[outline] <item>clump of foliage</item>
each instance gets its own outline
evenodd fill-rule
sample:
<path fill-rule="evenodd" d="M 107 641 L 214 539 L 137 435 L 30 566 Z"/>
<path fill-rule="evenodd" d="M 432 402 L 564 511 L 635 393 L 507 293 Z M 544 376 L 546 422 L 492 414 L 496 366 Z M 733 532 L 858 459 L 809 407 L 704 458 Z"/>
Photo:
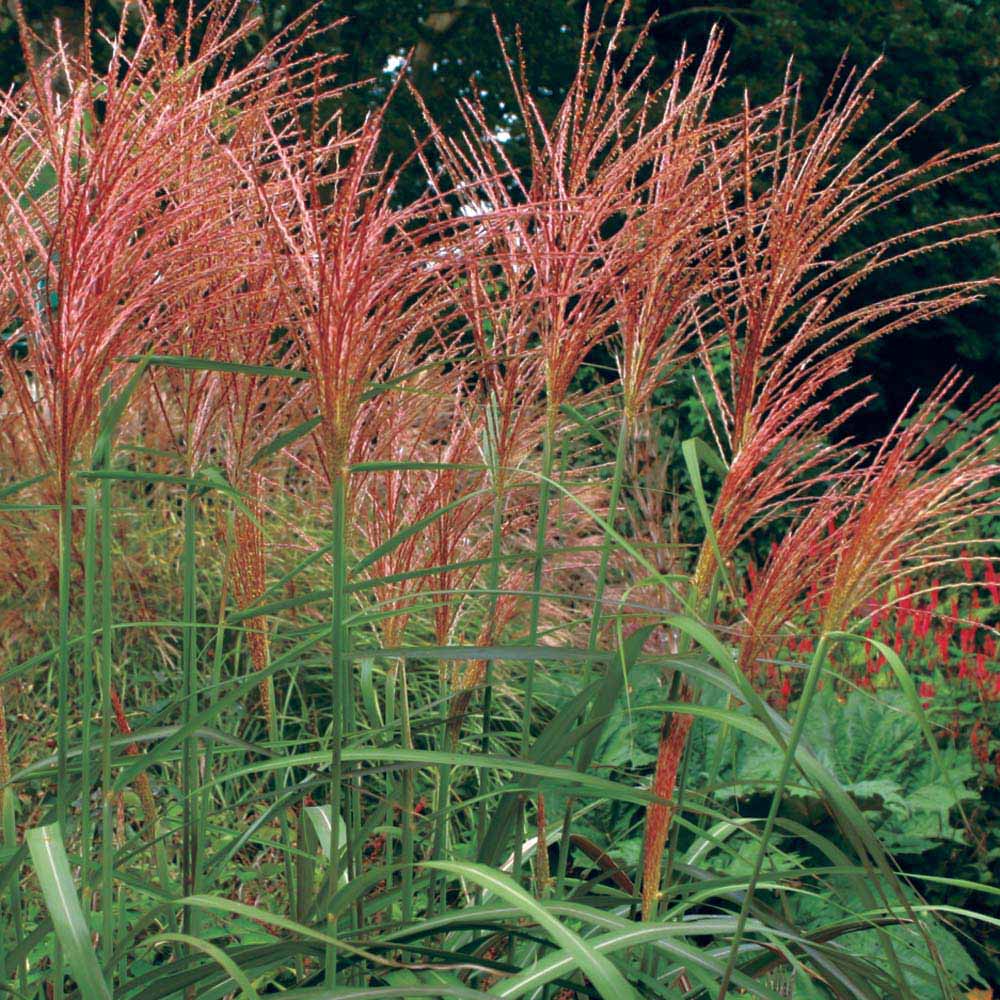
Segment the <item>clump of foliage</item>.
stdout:
<path fill-rule="evenodd" d="M 523 53 L 502 49 L 530 155 L 516 164 L 477 98 L 461 101 L 462 136 L 443 135 L 432 117 L 406 163 L 381 160 L 386 105 L 359 125 L 314 113 L 346 97 L 314 22 L 305 17 L 247 61 L 235 55 L 259 26 L 235 0 L 213 0 L 196 18 L 140 6 L 141 38 L 102 34 L 40 60 L 21 16 L 28 82 L 0 99 L 0 437 L 5 637 L 0 728 L 3 917 L 0 968 L 20 996 L 557 997 L 952 997 L 983 974 L 960 938 L 981 914 L 926 902 L 908 875 L 906 857 L 974 837 L 971 785 L 989 755 L 935 729 L 937 687 L 876 631 L 888 613 L 915 624 L 940 608 L 913 605 L 912 578 L 955 572 L 979 559 L 973 528 L 997 512 L 1000 444 L 992 414 L 1000 389 L 960 411 L 965 382 L 955 371 L 872 444 L 836 443 L 829 435 L 865 402 L 850 377 L 859 350 L 876 339 L 974 302 L 984 281 L 947 282 L 870 301 L 855 294 L 903 260 L 993 236 L 992 215 L 932 223 L 845 250 L 848 234 L 885 207 L 993 161 L 992 146 L 900 164 L 897 149 L 927 118 L 909 108 L 853 155 L 842 151 L 871 103 L 871 73 L 842 69 L 815 117 L 803 114 L 799 83 L 727 117 L 712 110 L 726 82 L 719 38 L 659 78 L 621 16 L 589 26 L 565 99 L 552 115 L 534 103 Z M 702 405 L 703 436 L 663 441 L 655 402 L 692 376 Z M 597 355 L 616 359 L 617 376 L 590 383 L 584 366 Z M 401 177 L 419 167 L 428 180 L 416 199 L 401 197 Z M 974 895 L 987 889 L 965 877 L 945 883 Z"/>

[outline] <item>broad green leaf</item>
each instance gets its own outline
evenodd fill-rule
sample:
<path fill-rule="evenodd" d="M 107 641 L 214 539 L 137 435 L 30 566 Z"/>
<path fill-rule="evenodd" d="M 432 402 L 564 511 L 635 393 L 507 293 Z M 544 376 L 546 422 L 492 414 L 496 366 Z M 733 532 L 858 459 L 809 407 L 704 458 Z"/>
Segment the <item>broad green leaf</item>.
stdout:
<path fill-rule="evenodd" d="M 331 818 L 331 808 L 329 804 L 308 806 L 304 810 L 312 824 L 316 838 L 324 857 L 329 861 L 331 857 L 332 829 Z M 347 841 L 347 832 L 345 823 L 342 817 L 338 814 L 337 823 L 336 845 L 338 851 L 343 851 Z M 342 879 L 346 884 L 346 872 Z"/>

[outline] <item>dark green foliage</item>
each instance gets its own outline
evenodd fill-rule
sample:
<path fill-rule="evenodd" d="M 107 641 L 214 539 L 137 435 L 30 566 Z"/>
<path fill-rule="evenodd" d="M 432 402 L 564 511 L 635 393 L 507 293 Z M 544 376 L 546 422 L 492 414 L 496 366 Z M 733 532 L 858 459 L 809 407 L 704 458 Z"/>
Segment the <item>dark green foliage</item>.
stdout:
<path fill-rule="evenodd" d="M 941 751 L 947 774 L 941 772 L 928 752 L 918 724 L 897 692 L 885 691 L 877 699 L 856 690 L 843 699 L 828 685 L 819 695 L 808 718 L 804 738 L 812 752 L 825 764 L 862 807 L 887 847 L 898 854 L 918 855 L 943 843 L 963 844 L 965 835 L 957 809 L 959 803 L 977 798 L 969 785 L 975 775 L 971 752 L 948 744 Z M 737 736 L 722 771 L 720 795 L 744 797 L 776 778 L 782 755 L 757 741 Z M 818 820 L 808 800 L 797 804 L 806 823 Z M 816 799 L 809 787 L 790 787 L 790 798 Z M 714 743 L 709 738 L 704 746 L 709 757 Z"/>

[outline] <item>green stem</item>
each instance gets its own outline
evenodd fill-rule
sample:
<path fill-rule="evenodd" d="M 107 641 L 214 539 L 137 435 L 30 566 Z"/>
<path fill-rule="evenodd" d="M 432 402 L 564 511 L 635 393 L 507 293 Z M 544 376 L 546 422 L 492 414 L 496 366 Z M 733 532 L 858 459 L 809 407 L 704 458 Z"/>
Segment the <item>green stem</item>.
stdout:
<path fill-rule="evenodd" d="M 214 703 L 221 684 L 222 664 L 224 653 L 224 641 L 227 629 L 225 624 L 228 592 L 228 565 L 223 575 L 219 601 L 209 686 L 205 696 L 210 708 Z M 205 774 L 207 779 L 201 793 L 201 799 L 198 812 L 202 822 L 200 837 L 204 837 L 204 829 L 211 807 L 211 776 L 214 770 L 215 742 L 209 739 L 204 743 L 203 752 Z"/>
<path fill-rule="evenodd" d="M 415 859 L 414 848 L 414 816 L 415 802 L 413 770 L 407 767 L 403 773 L 403 792 L 401 806 L 403 869 L 402 874 L 402 918 L 404 923 L 409 923 L 413 916 L 413 880 Z M 404 747 L 410 751 L 414 748 L 410 722 L 406 665 L 405 659 L 401 664 L 400 703 L 400 720 Z"/>
<path fill-rule="evenodd" d="M 57 715 L 57 767 L 56 816 L 64 839 L 68 839 L 68 757 L 70 692 L 69 687 L 70 662 L 69 641 L 70 580 L 72 557 L 72 489 L 70 476 L 67 472 L 59 513 L 59 572 L 58 593 L 59 615 L 57 677 L 58 700 Z M 64 993 L 64 960 L 61 945 L 57 940 L 53 960 L 54 982 L 54 1000 L 62 1000 Z"/>
<path fill-rule="evenodd" d="M 183 593 L 182 672 L 183 681 L 182 702 L 182 722 L 186 727 L 198 713 L 198 699 L 196 641 L 196 580 L 195 573 L 197 496 L 189 490 L 184 499 L 183 517 L 184 537 L 182 560 Z M 195 895 L 200 889 L 199 869 L 201 846 L 199 777 L 198 770 L 198 737 L 187 736 L 182 747 L 183 791 L 182 879 L 185 895 Z M 185 933 L 197 937 L 198 911 L 191 907 L 184 907 L 183 924 Z"/>
<path fill-rule="evenodd" d="M 343 702 L 349 687 L 346 664 L 344 660 L 345 643 L 346 579 L 346 532 L 347 472 L 337 472 L 334 477 L 331 490 L 331 506 L 332 528 L 331 546 L 332 560 L 331 678 L 332 712 L 330 790 L 331 830 L 328 900 L 332 901 L 337 891 L 341 873 L 340 856 L 337 843 L 337 835 L 343 765 L 342 758 L 345 712 Z M 326 947 L 325 966 L 326 984 L 333 987 L 338 984 L 336 949 L 331 945 Z M 332 938 L 336 933 L 336 915 L 329 909 L 327 915 L 328 932 Z"/>
<path fill-rule="evenodd" d="M 541 597 L 542 589 L 551 492 L 551 481 L 554 457 L 556 408 L 550 405 L 547 412 L 544 432 L 541 476 L 539 486 L 539 504 L 533 567 L 528 643 L 533 646 L 538 642 Z M 529 661 L 526 672 L 521 733 L 521 756 L 527 756 L 531 735 L 535 672 L 536 666 L 535 661 Z M 514 827 L 514 854 L 513 877 L 519 881 L 521 877 L 522 855 L 525 826 L 525 801 L 522 795 L 518 801 Z"/>
<path fill-rule="evenodd" d="M 451 771 L 450 765 L 445 764 L 438 770 L 434 801 L 434 831 L 431 852 L 433 858 L 440 859 L 445 856 L 447 833 L 447 813 L 450 795 Z M 447 753 L 451 748 L 449 744 L 449 680 L 450 674 L 447 661 L 440 664 L 438 689 L 439 701 L 443 708 L 438 747 L 441 752 Z M 432 917 L 438 912 L 437 903 L 440 892 L 440 912 L 444 913 L 445 905 L 446 878 L 443 873 L 432 871 L 430 875 L 427 916 Z"/>
<path fill-rule="evenodd" d="M 603 598 L 606 587 L 607 577 L 618 505 L 621 491 L 630 425 L 626 410 L 622 410 L 609 499 L 609 507 L 603 537 L 601 555 L 595 587 L 588 650 L 596 651 L 603 614 Z M 557 891 L 561 891 L 568 865 L 573 801 L 571 796 L 567 801 L 564 813 L 556 878 Z M 591 664 L 591 660 L 587 660 L 584 686 L 590 682 Z"/>
<path fill-rule="evenodd" d="M 347 782 L 347 793 L 345 797 L 346 825 L 345 863 L 348 880 L 352 881 L 362 873 L 362 856 L 364 841 L 362 830 L 362 807 L 363 793 L 360 765 L 351 765 L 346 776 Z M 351 636 L 346 623 L 347 612 L 346 599 L 346 533 L 345 529 L 344 592 L 344 604 L 342 623 L 342 647 L 341 651 L 342 705 L 344 719 L 341 740 L 345 740 L 357 730 L 357 726 L 352 667 L 349 656 Z M 357 897 L 354 904 L 352 929 L 359 930 L 364 926 L 364 915 L 365 899 L 363 894 Z"/>
<path fill-rule="evenodd" d="M 293 865 L 294 851 L 293 835 L 286 809 L 282 809 L 279 818 L 281 837 L 284 848 L 284 867 L 288 899 L 289 917 L 295 919 L 294 906 L 293 902 L 296 897 L 294 869 Z M 268 739 L 273 752 L 277 752 L 281 734 L 279 729 L 277 709 L 275 703 L 275 695 L 272 678 L 268 677 L 264 683 L 269 687 L 268 698 L 269 711 L 267 719 Z M 291 770 L 275 771 L 273 779 L 275 794 L 280 801 L 291 780 Z"/>
<path fill-rule="evenodd" d="M 6 716 L 6 707 L 3 696 L 2 684 L 0 687 L 0 813 L 2 817 L 3 846 L 13 850 L 17 848 L 16 794 L 10 783 L 11 774 Z M 23 940 L 23 930 L 21 909 L 20 870 L 14 872 L 10 882 L 8 899 L 15 946 Z M 20 961 L 18 965 L 18 979 L 23 993 L 28 993 L 27 961 Z M 0 975 L 6 966 L 6 925 L 0 931 L 0 938 L 3 944 L 0 956 Z"/>
<path fill-rule="evenodd" d="M 111 696 L 113 652 L 112 529 L 111 480 L 100 481 L 100 514 L 101 610 L 100 614 L 101 644 L 99 682 L 101 705 L 101 885 L 102 928 L 101 933 L 102 955 L 105 967 L 109 966 L 114 951 L 113 874 L 114 853 L 113 832 L 113 808 L 114 796 L 112 776 L 112 718 L 113 708 Z"/>
<path fill-rule="evenodd" d="M 57 769 L 56 814 L 64 840 L 68 840 L 68 799 L 69 786 L 68 763 L 69 737 L 69 709 L 71 704 L 69 634 L 71 568 L 72 558 L 72 492 L 71 481 L 67 475 L 59 513 L 59 576 L 58 587 L 59 621 L 57 675 L 58 698 L 57 715 Z"/>
<path fill-rule="evenodd" d="M 494 493 L 491 528 L 491 551 L 487 571 L 486 587 L 488 596 L 488 607 L 487 616 L 490 644 L 496 641 L 494 633 L 498 606 L 504 505 L 501 481 L 496 477 L 494 484 Z M 490 752 L 492 721 L 492 705 L 494 670 L 494 662 L 488 659 L 485 665 L 481 751 L 485 755 Z M 486 795 L 488 790 L 490 771 L 484 768 L 478 771 L 478 791 L 480 800 L 477 811 L 477 846 L 481 847 L 484 841 L 487 825 Z"/>
<path fill-rule="evenodd" d="M 83 674 L 81 714 L 82 727 L 81 742 L 81 854 L 83 869 L 81 881 L 82 885 L 88 885 L 88 871 L 91 861 L 92 821 L 91 813 L 92 765 L 92 733 L 95 631 L 94 624 L 95 587 L 97 574 L 96 557 L 96 546 L 98 503 L 98 494 L 94 486 L 87 489 L 86 506 L 84 562 L 84 596 L 83 617 L 84 639 L 82 668 Z"/>
<path fill-rule="evenodd" d="M 568 868 L 570 845 L 572 812 L 574 803 L 570 796 L 567 800 L 564 810 L 563 820 L 555 883 L 555 893 L 560 899 Z"/>
<path fill-rule="evenodd" d="M 605 590 L 618 506 L 621 490 L 630 425 L 627 415 L 624 411 L 621 416 L 609 500 L 609 506 L 603 538 L 601 556 L 594 592 L 594 601 L 588 647 L 591 651 L 596 650 L 603 614 L 603 598 Z M 590 682 L 591 661 L 587 660 L 584 685 Z"/>
<path fill-rule="evenodd" d="M 541 595 L 542 589 L 551 489 L 551 477 L 553 464 L 556 412 L 551 406 L 547 414 L 544 436 L 541 477 L 539 488 L 539 504 L 535 550 L 534 554 L 531 602 L 529 624 L 529 645 L 535 645 L 538 640 Z M 535 662 L 530 660 L 525 685 L 521 740 L 521 752 L 525 755 L 530 740 Z"/>
<path fill-rule="evenodd" d="M 387 818 L 384 846 L 384 858 L 386 866 L 395 867 L 396 855 L 395 813 L 402 800 L 401 793 L 397 793 L 397 779 L 393 771 L 387 771 L 385 778 L 385 795 L 387 810 Z M 395 740 L 394 732 L 397 718 L 399 677 L 400 667 L 399 663 L 395 663 L 386 671 L 385 690 L 385 728 L 390 746 Z M 395 888 L 397 873 L 391 870 L 387 875 L 386 883 L 388 888 Z M 403 875 L 398 872 L 400 880 Z"/>
<path fill-rule="evenodd" d="M 451 778 L 451 765 L 445 764 L 440 768 L 438 791 L 436 799 L 435 831 L 433 840 L 432 857 L 436 859 L 445 858 L 447 847 L 447 817 L 450 798 Z M 428 916 L 435 916 L 436 904 L 440 903 L 440 914 L 446 911 L 446 893 L 447 879 L 442 873 L 432 873 L 428 902 Z M 445 748 L 447 736 L 442 739 L 442 748 Z M 448 728 L 446 722 L 444 728 Z"/>

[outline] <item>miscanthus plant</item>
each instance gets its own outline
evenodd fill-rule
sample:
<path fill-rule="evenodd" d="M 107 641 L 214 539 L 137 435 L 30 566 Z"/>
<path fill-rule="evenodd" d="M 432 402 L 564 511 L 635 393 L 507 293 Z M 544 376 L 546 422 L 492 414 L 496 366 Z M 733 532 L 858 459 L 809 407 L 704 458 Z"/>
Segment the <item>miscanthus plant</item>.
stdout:
<path fill-rule="evenodd" d="M 976 560 L 976 527 L 997 511 L 1000 451 L 990 395 L 963 413 L 957 372 L 903 415 L 883 442 L 850 443 L 834 432 L 866 398 L 851 368 L 864 343 L 972 302 L 991 282 L 972 281 L 879 298 L 879 279 L 896 261 L 996 235 L 992 215 L 930 223 L 859 249 L 844 238 L 883 207 L 995 160 L 996 148 L 944 152 L 905 167 L 899 149 L 929 116 L 916 107 L 851 146 L 873 94 L 871 74 L 844 67 L 811 117 L 792 78 L 774 98 L 723 118 L 711 108 L 726 70 L 717 39 L 658 79 L 616 19 L 587 26 L 577 71 L 554 118 L 537 107 L 523 58 L 506 53 L 527 155 L 521 167 L 474 98 L 463 104 L 465 133 L 444 137 L 430 119 L 407 164 L 380 159 L 381 112 L 351 130 L 337 113 L 336 64 L 307 45 L 318 28 L 306 17 L 247 63 L 234 57 L 256 25 L 236 0 L 211 0 L 196 11 L 138 5 L 139 42 L 127 49 L 127 30 L 42 56 L 22 21 L 28 82 L 0 98 L 0 606 L 6 631 L 0 644 L 0 977 L 18 997 L 546 997 L 956 997 L 970 971 L 944 918 L 974 927 L 975 911 L 930 907 L 874 830 L 857 797 L 804 738 L 819 692 L 851 683 L 846 658 L 877 659 L 947 786 L 926 688 L 871 623 L 911 593 L 899 584 Z M 690 385 L 704 412 L 704 437 L 660 440 L 656 401 L 668 385 Z M 719 781 L 750 743 L 778 762 L 758 789 L 765 808 L 747 813 Z M 815 832 L 783 807 L 803 787 L 824 806 L 836 835 Z M 646 757 L 611 750 L 640 719 L 657 738 Z M 428 177 L 423 196 L 403 203 L 398 178 L 417 169 Z M 591 358 L 612 356 L 618 367 L 597 381 L 580 377 Z"/>

